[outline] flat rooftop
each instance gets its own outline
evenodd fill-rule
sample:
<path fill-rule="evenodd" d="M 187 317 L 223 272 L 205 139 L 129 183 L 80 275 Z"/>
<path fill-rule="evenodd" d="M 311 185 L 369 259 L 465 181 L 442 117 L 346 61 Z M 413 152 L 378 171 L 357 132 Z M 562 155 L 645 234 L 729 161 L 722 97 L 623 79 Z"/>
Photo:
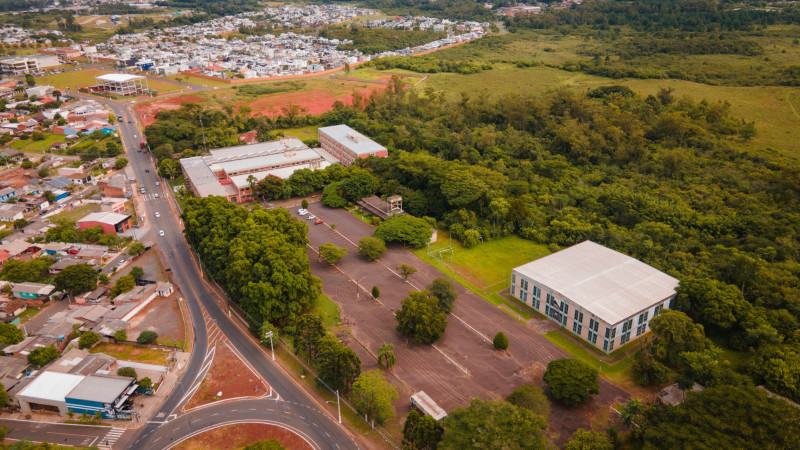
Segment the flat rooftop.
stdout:
<path fill-rule="evenodd" d="M 143 80 L 146 78 L 143 76 L 127 74 L 107 74 L 101 75 L 96 77 L 97 80 L 112 82 L 117 82 L 119 83 L 132 81 L 137 80 Z"/>
<path fill-rule="evenodd" d="M 108 375 L 91 375 L 86 377 L 69 392 L 65 397 L 72 399 L 86 400 L 105 403 L 112 403 L 124 392 L 134 379 L 133 377 L 124 377 Z"/>
<path fill-rule="evenodd" d="M 44 371 L 21 391 L 17 394 L 19 396 L 31 399 L 37 399 L 55 402 L 62 402 L 69 393 L 86 378 L 81 375 Z"/>
<path fill-rule="evenodd" d="M 180 162 L 187 177 L 189 178 L 192 185 L 196 189 L 199 196 L 203 197 L 215 195 L 224 197 L 228 197 L 228 192 L 221 184 L 201 155 L 196 157 L 180 159 Z"/>
<path fill-rule="evenodd" d="M 333 140 L 339 143 L 352 152 L 358 155 L 372 154 L 377 152 L 386 150 L 386 148 L 355 130 L 346 125 L 335 125 L 337 126 L 322 127 L 318 129 L 318 133 L 326 135 Z"/>
<path fill-rule="evenodd" d="M 77 221 L 78 223 L 83 222 L 97 222 L 111 225 L 115 225 L 131 217 L 130 215 L 111 212 L 95 212 L 89 214 L 83 218 Z"/>
<path fill-rule="evenodd" d="M 590 241 L 586 241 L 513 269 L 516 272 L 545 286 L 598 317 L 610 325 L 615 325 L 625 319 L 675 295 L 679 280 L 664 273 L 636 259 Z"/>

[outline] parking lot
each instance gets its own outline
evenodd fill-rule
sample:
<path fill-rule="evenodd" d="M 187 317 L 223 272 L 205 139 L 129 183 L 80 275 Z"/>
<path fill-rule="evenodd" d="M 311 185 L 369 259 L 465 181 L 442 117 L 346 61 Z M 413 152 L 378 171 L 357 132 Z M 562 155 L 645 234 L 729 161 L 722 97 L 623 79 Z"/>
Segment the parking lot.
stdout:
<path fill-rule="evenodd" d="M 467 404 L 473 397 L 502 399 L 522 383 L 531 382 L 542 386 L 541 376 L 550 360 L 568 356 L 565 352 L 528 327 L 490 303 L 454 282 L 459 295 L 444 338 L 433 346 L 413 344 L 395 330 L 396 322 L 393 314 L 410 290 L 425 289 L 435 277 L 446 276 L 399 245 L 390 245 L 386 254 L 378 262 L 370 262 L 358 255 L 357 243 L 360 238 L 372 234 L 373 228 L 343 209 L 331 209 L 313 202 L 307 210 L 325 223 L 300 217 L 308 224 L 310 245 L 315 249 L 327 242 L 349 249 L 348 254 L 334 267 L 319 261 L 315 251 L 309 250 L 312 272 L 321 278 L 324 293 L 341 306 L 343 319 L 347 321 L 355 338 L 375 356 L 381 343 L 394 344 L 397 364 L 392 371 L 401 381 L 400 411 L 406 411 L 409 403 L 408 396 L 415 391 L 423 390 L 448 411 Z M 550 422 L 551 428 L 565 439 L 577 428 L 588 428 L 593 411 L 614 401 L 622 401 L 628 396 L 623 390 L 601 379 L 601 394 L 591 403 L 578 411 L 554 406 Z M 499 330 L 507 334 L 511 344 L 508 353 L 495 351 L 490 341 Z M 406 283 L 393 270 L 402 264 L 407 264 L 419 269 Z M 373 285 L 379 286 L 381 294 L 377 302 L 368 295 Z M 290 210 L 298 218 L 297 206 Z M 357 296 L 356 281 L 361 288 Z"/>

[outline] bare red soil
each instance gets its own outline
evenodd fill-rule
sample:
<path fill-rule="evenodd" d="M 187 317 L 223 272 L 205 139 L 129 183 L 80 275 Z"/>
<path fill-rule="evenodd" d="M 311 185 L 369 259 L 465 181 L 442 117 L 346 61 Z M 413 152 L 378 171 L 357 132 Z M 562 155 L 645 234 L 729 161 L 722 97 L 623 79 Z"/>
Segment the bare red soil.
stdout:
<path fill-rule="evenodd" d="M 216 347 L 214 359 L 210 368 L 201 386 L 184 408 L 188 410 L 203 405 L 226 399 L 245 397 L 260 397 L 269 391 L 269 386 L 249 369 L 228 346 L 220 343 Z M 221 391 L 222 395 L 218 395 Z"/>
<path fill-rule="evenodd" d="M 176 450 L 213 450 L 229 448 L 240 448 L 251 443 L 263 440 L 275 439 L 283 446 L 288 449 L 296 449 L 300 450 L 311 449 L 310 445 L 299 436 L 286 429 L 271 425 L 256 423 L 246 423 L 225 426 L 208 431 L 193 437 L 175 446 Z"/>

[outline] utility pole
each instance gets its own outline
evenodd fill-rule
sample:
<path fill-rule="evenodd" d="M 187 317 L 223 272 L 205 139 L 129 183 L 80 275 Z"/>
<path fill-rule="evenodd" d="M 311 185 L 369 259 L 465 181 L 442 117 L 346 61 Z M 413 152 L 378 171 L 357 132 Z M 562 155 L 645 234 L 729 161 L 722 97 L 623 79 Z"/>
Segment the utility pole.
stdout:
<path fill-rule="evenodd" d="M 339 394 L 338 390 L 336 390 L 337 400 L 337 401 L 338 421 L 340 425 L 342 422 L 341 418 L 340 401 Z"/>
<path fill-rule="evenodd" d="M 356 294 L 358 300 L 360 297 L 360 281 L 367 277 L 363 277 L 357 281 L 356 282 L 356 288 L 357 286 Z"/>

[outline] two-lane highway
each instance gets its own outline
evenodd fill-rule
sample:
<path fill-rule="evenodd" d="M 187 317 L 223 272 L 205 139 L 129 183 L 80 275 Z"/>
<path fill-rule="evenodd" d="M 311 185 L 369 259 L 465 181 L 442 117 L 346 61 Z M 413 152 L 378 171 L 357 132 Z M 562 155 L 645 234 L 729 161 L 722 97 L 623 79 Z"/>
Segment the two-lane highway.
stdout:
<path fill-rule="evenodd" d="M 151 156 L 144 152 L 136 152 L 144 137 L 127 105 L 104 100 L 119 119 L 120 136 L 128 153 L 128 158 L 140 187 L 146 188 L 149 193 L 159 193 L 159 198 L 151 197 L 144 202 L 144 211 L 136 211 L 140 215 L 145 215 L 150 225 L 146 238 L 158 244 L 186 301 L 193 324 L 195 340 L 193 352 L 185 373 L 153 420 L 130 436 L 126 435 L 120 442 L 133 449 L 154 449 L 165 448 L 186 435 L 206 428 L 217 420 L 212 416 L 220 409 L 238 412 L 225 417 L 224 421 L 237 420 L 245 422 L 249 419 L 270 420 L 299 431 L 311 441 L 315 448 L 359 448 L 350 433 L 343 427 L 306 392 L 274 363 L 241 326 L 237 325 L 220 307 L 219 298 L 206 283 L 202 276 L 183 235 L 176 202 L 169 191 L 166 183 L 156 186 L 158 178 Z M 231 344 L 271 387 L 280 396 L 280 400 L 250 400 L 247 408 L 237 408 L 236 401 L 180 415 L 180 408 L 185 401 L 185 393 L 190 392 L 201 369 L 208 350 L 207 336 L 200 304 L 212 316 Z M 154 217 L 157 211 L 161 217 Z"/>

